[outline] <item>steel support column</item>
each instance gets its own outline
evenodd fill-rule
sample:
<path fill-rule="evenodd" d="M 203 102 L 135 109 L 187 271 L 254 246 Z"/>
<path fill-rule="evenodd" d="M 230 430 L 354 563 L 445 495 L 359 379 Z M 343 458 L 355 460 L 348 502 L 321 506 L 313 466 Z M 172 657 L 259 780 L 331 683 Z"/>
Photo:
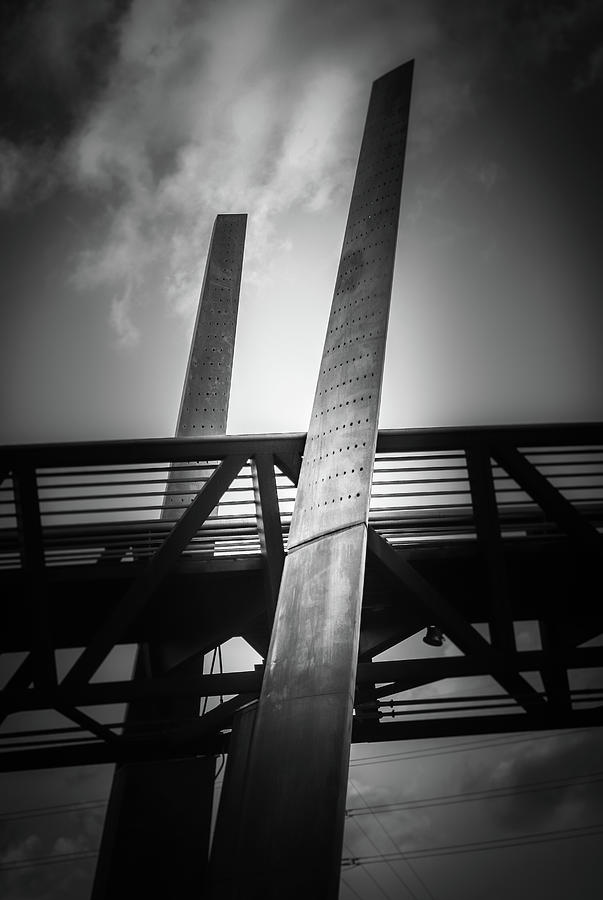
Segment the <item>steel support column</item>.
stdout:
<path fill-rule="evenodd" d="M 348 761 L 352 721 L 369 502 L 396 241 L 413 63 L 408 63 L 380 78 L 373 85 L 301 472 L 270 646 L 249 754 L 238 829 L 233 829 L 233 866 L 217 873 L 212 889 L 214 897 L 259 898 L 336 898 L 338 891 Z"/>

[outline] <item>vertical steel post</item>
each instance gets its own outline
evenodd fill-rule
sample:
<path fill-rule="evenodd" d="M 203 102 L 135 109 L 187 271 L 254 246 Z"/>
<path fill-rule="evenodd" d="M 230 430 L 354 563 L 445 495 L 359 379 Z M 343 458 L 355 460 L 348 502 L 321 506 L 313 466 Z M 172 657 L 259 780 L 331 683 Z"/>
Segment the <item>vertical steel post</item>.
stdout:
<path fill-rule="evenodd" d="M 93 892 L 93 900 L 116 900 L 136 894 L 201 897 L 207 864 L 213 796 L 215 759 L 201 757 L 192 759 L 130 764 L 116 767 L 102 839 Z M 225 434 L 226 432 L 247 214 L 219 215 L 215 220 L 192 341 L 177 425 L 177 437 Z M 125 733 L 134 732 L 138 721 L 157 721 L 158 727 L 199 715 L 199 698 L 193 697 L 178 700 L 132 704 L 127 712 Z M 176 520 L 203 486 L 196 469 L 174 468 L 169 473 L 162 519 Z M 163 676 L 179 662 L 178 648 L 162 641 L 138 648 L 134 677 Z M 203 656 L 191 659 L 179 674 L 202 674 Z M 186 654 L 191 655 L 191 641 L 187 641 Z M 203 636 L 199 634 L 199 647 L 203 647 Z"/>
<path fill-rule="evenodd" d="M 213 869 L 213 897 L 274 900 L 278 897 L 336 900 L 338 891 L 369 504 L 398 221 L 413 65 L 412 61 L 379 78 L 373 85 L 301 472 L 263 685 L 250 747 L 238 829 L 234 833 L 232 866 Z"/>

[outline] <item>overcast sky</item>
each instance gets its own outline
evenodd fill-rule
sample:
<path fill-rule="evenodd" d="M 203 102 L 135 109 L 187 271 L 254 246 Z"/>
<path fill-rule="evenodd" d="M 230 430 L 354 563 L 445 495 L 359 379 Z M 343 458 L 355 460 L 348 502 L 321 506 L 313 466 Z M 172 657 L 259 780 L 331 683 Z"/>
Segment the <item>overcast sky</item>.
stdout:
<path fill-rule="evenodd" d="M 372 79 L 411 57 L 416 60 L 415 77 L 381 421 L 383 427 L 600 419 L 602 411 L 601 202 L 603 143 L 600 109 L 603 60 L 598 2 L 548 3 L 488 2 L 260 2 L 77 2 L 4 3 L 0 193 L 3 411 L 0 440 L 7 442 L 173 435 L 210 232 L 216 213 L 249 213 L 229 428 L 230 433 L 306 430 Z"/>
<path fill-rule="evenodd" d="M 415 75 L 381 416 L 382 427 L 601 420 L 603 409 L 602 99 L 603 55 L 601 3 L 422 0 L 221 0 L 214 2 L 73 0 L 3 2 L 0 63 L 0 325 L 1 443 L 173 435 L 209 237 L 217 213 L 249 214 L 229 423 L 230 433 L 306 430 L 371 84 L 376 77 L 414 57 Z M 351 769 L 354 783 L 372 804 L 595 771 L 600 766 L 601 738 L 593 732 Z M 415 861 L 429 893 L 401 863 L 397 868 L 421 900 L 533 898 L 596 900 L 603 875 L 597 844 L 601 837 Z M 601 818 L 600 783 L 550 793 L 536 792 L 485 803 L 414 810 L 382 821 L 406 848 L 581 825 Z M 100 812 L 4 825 L 10 859 L 91 847 L 97 841 Z M 5 796 L 8 809 L 106 796 L 108 769 L 83 771 L 11 777 Z M 93 863 L 85 861 L 6 875 L 10 899 L 85 897 Z M 387 866 L 346 872 L 345 898 L 409 897 Z M 374 853 L 355 821 L 348 824 L 345 843 L 353 855 Z M 369 815 L 357 817 L 379 850 L 391 849 L 381 825 Z M 354 749 L 358 756 L 407 751 L 406 744 Z M 350 787 L 350 805 L 362 805 Z"/>

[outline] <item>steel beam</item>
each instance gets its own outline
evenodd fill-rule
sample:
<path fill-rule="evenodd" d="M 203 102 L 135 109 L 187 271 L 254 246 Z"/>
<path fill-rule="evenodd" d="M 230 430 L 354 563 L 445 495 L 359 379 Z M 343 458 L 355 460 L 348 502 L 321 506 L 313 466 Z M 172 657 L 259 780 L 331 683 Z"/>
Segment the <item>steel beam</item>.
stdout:
<path fill-rule="evenodd" d="M 501 535 L 495 489 L 489 453 L 487 447 L 480 449 L 472 447 L 466 451 L 467 466 L 473 507 L 474 520 L 480 552 L 485 564 L 490 600 L 490 632 L 493 646 L 505 653 L 512 653 L 516 650 L 513 622 L 509 600 L 509 586 Z"/>
<path fill-rule="evenodd" d="M 374 559 L 399 580 L 409 595 L 424 608 L 432 621 L 440 626 L 462 652 L 480 657 L 489 668 L 490 673 L 509 694 L 517 699 L 517 702 L 534 716 L 542 714 L 547 706 L 534 689 L 522 676 L 519 672 L 510 669 L 507 656 L 487 642 L 472 625 L 463 618 L 448 602 L 445 597 L 417 572 L 405 559 L 402 553 L 395 550 L 371 528 L 369 528 L 369 547 Z"/>
<path fill-rule="evenodd" d="M 57 681 L 56 663 L 52 639 L 47 599 L 46 572 L 42 530 L 36 472 L 34 467 L 21 466 L 13 471 L 13 478 L 17 524 L 20 541 L 21 564 L 25 573 L 26 585 L 25 594 L 31 630 L 31 653 L 32 679 L 36 687 L 55 686 Z"/>
<path fill-rule="evenodd" d="M 570 537 L 574 539 L 581 550 L 589 550 L 600 556 L 603 549 L 603 538 L 594 526 L 590 524 L 547 478 L 518 450 L 513 447 L 503 445 L 493 448 L 493 455 L 497 461 L 507 472 L 542 508 L 552 520 L 558 522 L 561 527 Z"/>
<path fill-rule="evenodd" d="M 265 590 L 268 612 L 271 626 L 278 595 L 284 562 L 283 538 L 274 467 L 273 455 L 267 454 L 257 454 L 252 463 L 252 471 L 257 522 L 265 574 Z"/>
<path fill-rule="evenodd" d="M 348 763 L 351 732 L 368 514 L 396 240 L 412 76 L 412 62 L 381 77 L 373 85 L 295 503 L 274 625 L 248 760 L 248 771 L 233 851 L 235 864 L 214 879 L 213 896 L 227 898 L 282 898 L 284 883 L 288 898 L 336 898 L 338 889 Z"/>

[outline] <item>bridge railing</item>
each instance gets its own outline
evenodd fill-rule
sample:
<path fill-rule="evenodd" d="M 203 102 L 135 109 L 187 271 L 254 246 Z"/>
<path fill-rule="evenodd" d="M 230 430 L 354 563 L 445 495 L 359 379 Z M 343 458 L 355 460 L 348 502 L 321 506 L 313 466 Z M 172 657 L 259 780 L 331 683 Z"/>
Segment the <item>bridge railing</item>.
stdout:
<path fill-rule="evenodd" d="M 182 551 L 182 563 L 202 562 L 217 557 L 259 556 L 263 550 L 262 516 L 277 518 L 285 547 L 295 498 L 295 486 L 306 435 L 289 434 L 190 439 L 169 439 L 19 446 L 0 448 L 0 571 L 20 568 L 29 551 L 48 567 L 145 561 L 156 552 L 178 521 L 163 518 L 169 476 L 187 508 L 221 463 L 236 458 L 242 465 Z M 477 539 L 475 505 L 479 496 L 494 509 L 504 540 L 554 539 L 567 531 L 569 507 L 597 530 L 603 522 L 603 424 L 588 424 L 381 431 L 377 442 L 369 521 L 378 532 L 396 547 L 439 547 L 444 544 L 460 547 Z M 271 510 L 265 486 L 260 490 L 255 464 L 258 456 L 266 460 L 273 485 Z"/>

